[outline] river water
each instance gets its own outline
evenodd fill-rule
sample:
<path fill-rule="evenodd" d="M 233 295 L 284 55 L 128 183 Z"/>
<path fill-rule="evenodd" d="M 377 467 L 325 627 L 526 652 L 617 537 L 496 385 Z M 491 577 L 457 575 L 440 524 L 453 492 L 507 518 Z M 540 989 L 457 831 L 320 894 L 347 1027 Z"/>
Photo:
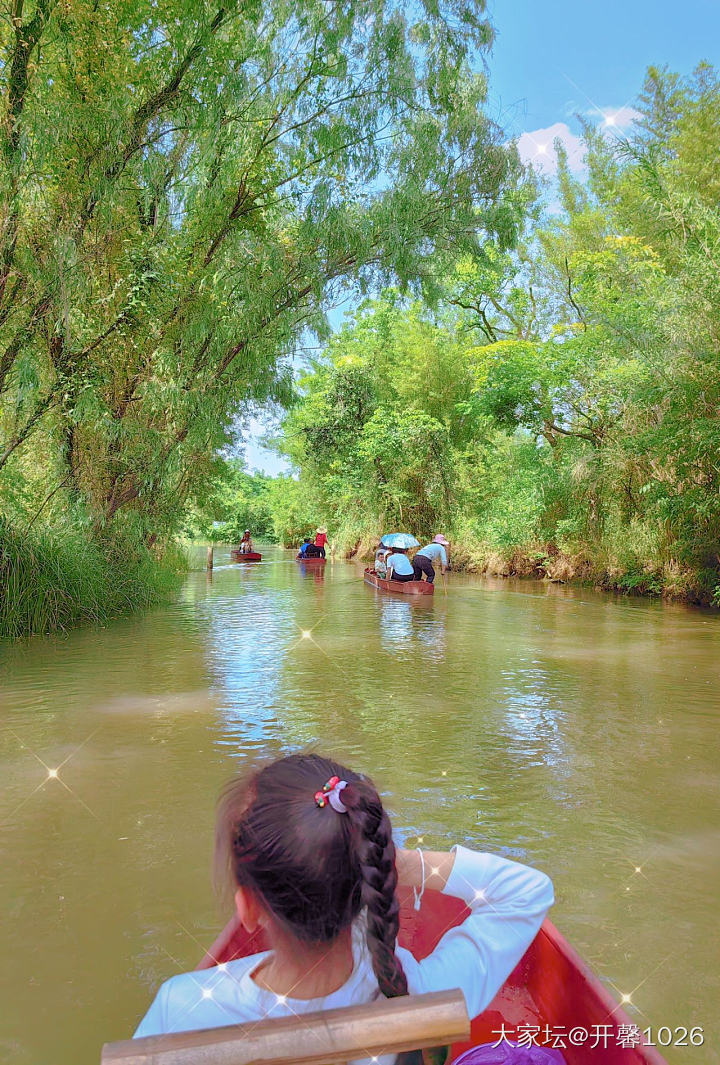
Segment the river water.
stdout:
<path fill-rule="evenodd" d="M 374 776 L 385 797 L 400 839 L 442 849 L 458 841 L 534 864 L 553 876 L 557 899 L 552 918 L 615 994 L 631 994 L 630 1011 L 642 1028 L 704 1028 L 704 1046 L 664 1050 L 672 1063 L 720 1063 L 718 900 L 720 896 L 719 716 L 720 619 L 712 613 L 536 583 L 491 581 L 451 574 L 447 596 L 440 585 L 431 601 L 381 595 L 363 584 L 360 567 L 338 561 L 319 573 L 304 572 L 288 553 L 270 547 L 262 564 L 233 565 L 220 549 L 211 582 L 202 571 L 190 574 L 179 603 L 144 617 L 0 648 L 0 758 L 2 767 L 0 901 L 5 926 L 0 998 L 0 1060 L 15 1065 L 82 1065 L 98 1062 L 101 1043 L 130 1035 L 163 978 L 194 966 L 224 920 L 210 889 L 214 802 L 222 782 L 257 756 L 315 746 Z"/>

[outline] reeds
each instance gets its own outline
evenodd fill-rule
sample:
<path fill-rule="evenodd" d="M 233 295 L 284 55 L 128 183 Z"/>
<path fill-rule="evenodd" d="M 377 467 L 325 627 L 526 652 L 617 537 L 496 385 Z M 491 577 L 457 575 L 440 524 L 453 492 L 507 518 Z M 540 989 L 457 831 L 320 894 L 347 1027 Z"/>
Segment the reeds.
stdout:
<path fill-rule="evenodd" d="M 159 561 L 144 546 L 125 541 L 102 544 L 88 540 L 83 531 L 72 527 L 62 531 L 37 529 L 25 534 L 0 515 L 0 639 L 62 631 L 81 624 L 103 624 L 113 618 L 142 610 L 171 598 L 177 592 L 185 563 L 179 549 L 172 549 Z"/>

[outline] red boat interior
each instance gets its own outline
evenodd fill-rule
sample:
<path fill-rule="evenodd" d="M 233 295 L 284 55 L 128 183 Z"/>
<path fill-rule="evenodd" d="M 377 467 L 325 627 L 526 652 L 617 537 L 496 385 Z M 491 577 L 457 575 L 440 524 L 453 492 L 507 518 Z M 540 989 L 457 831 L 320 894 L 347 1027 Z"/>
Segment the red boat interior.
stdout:
<path fill-rule="evenodd" d="M 471 1041 L 453 1046 L 453 1059 L 465 1050 L 482 1043 L 498 1043 L 503 1026 L 508 1038 L 518 1039 L 518 1025 L 536 1025 L 541 1031 L 546 1025 L 560 1038 L 565 1034 L 565 1046 L 557 1045 L 569 1065 L 666 1065 L 665 1061 L 653 1048 L 645 1046 L 622 1046 L 618 1026 L 634 1023 L 550 922 L 546 921 L 537 937 L 486 1011 L 472 1020 Z M 403 899 L 399 943 L 420 959 L 431 953 L 445 932 L 465 919 L 469 912 L 460 900 L 427 890 L 420 912 L 414 910 L 411 899 Z M 249 935 L 234 919 L 228 925 L 198 967 L 206 968 L 263 950 L 265 946 L 260 934 Z M 571 1030 L 585 1029 L 589 1036 L 578 1045 L 570 1045 L 567 1037 Z"/>
<path fill-rule="evenodd" d="M 434 592 L 434 585 L 426 581 L 411 581 L 403 582 L 392 580 L 388 580 L 378 577 L 374 570 L 367 568 L 364 571 L 364 578 L 365 582 L 384 591 L 395 592 L 401 594 L 411 594 L 432 595 Z"/>

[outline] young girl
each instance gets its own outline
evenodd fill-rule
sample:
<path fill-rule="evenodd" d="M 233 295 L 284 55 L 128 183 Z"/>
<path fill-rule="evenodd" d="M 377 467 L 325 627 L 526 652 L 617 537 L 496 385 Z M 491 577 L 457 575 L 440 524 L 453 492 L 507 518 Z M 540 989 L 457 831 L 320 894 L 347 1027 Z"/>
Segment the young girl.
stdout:
<path fill-rule="evenodd" d="M 371 781 L 333 761 L 313 754 L 284 757 L 255 774 L 248 783 L 232 782 L 221 800 L 217 834 L 218 861 L 231 869 L 238 915 L 248 932 L 262 927 L 272 949 L 207 970 L 175 976 L 164 984 L 135 1035 L 142 1036 L 213 1027 L 363 1003 L 376 998 L 462 988 L 471 1018 L 486 1008 L 534 938 L 554 897 L 547 875 L 503 858 L 457 846 L 450 853 L 395 850 L 389 818 Z M 471 912 L 461 925 L 447 931 L 432 954 L 420 962 L 396 943 L 399 924 L 398 885 L 414 889 L 417 897 L 428 887 L 465 900 Z M 397 1060 L 391 1055 L 376 1059 L 386 1065 Z"/>

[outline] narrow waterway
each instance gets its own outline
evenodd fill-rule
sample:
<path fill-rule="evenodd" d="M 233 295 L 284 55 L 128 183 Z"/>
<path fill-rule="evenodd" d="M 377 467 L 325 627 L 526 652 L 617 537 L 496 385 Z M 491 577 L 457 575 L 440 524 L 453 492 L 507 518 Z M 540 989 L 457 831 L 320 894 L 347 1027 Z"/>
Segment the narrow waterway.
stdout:
<path fill-rule="evenodd" d="M 0 1060 L 11 1065 L 83 1065 L 98 1062 L 101 1043 L 130 1035 L 163 978 L 194 966 L 222 923 L 210 886 L 214 802 L 222 782 L 257 756 L 315 746 L 374 776 L 385 796 L 400 838 L 442 848 L 459 841 L 535 864 L 553 876 L 558 900 L 552 917 L 614 993 L 630 995 L 640 1027 L 705 1028 L 705 1046 L 663 1050 L 671 1065 L 720 1063 L 720 945 L 717 910 L 720 893 L 720 618 L 708 612 L 531 583 L 494 582 L 452 574 L 448 592 L 418 601 L 378 594 L 361 581 L 361 568 L 338 561 L 319 573 L 304 572 L 288 552 L 270 548 L 261 564 L 232 565 L 220 550 L 212 580 L 193 572 L 177 605 L 108 628 L 0 646 L 0 758 L 2 767 L 0 901 L 5 926 L 0 998 Z"/>

